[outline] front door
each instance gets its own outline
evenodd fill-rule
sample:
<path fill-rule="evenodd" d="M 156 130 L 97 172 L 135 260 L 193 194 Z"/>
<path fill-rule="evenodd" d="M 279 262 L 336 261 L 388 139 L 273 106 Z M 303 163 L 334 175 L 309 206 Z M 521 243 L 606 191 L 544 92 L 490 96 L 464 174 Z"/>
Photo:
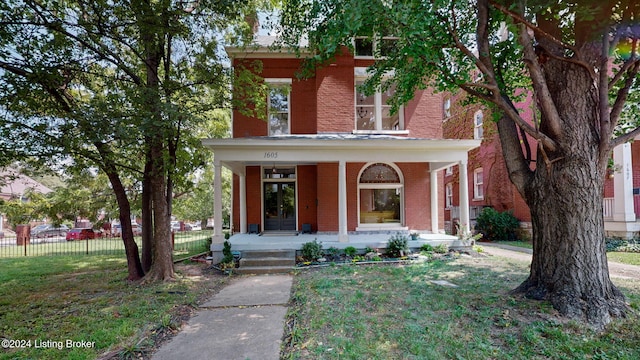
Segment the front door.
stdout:
<path fill-rule="evenodd" d="M 296 230 L 295 207 L 295 182 L 264 182 L 264 208 L 265 212 L 264 225 L 264 231 L 283 230 Z"/>

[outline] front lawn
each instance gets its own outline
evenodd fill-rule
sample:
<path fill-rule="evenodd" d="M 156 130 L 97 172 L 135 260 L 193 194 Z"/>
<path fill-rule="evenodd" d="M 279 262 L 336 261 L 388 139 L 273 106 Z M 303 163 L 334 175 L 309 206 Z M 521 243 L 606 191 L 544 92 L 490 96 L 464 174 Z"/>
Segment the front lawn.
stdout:
<path fill-rule="evenodd" d="M 296 276 L 287 321 L 288 328 L 282 357 L 286 359 L 579 359 L 640 359 L 640 319 L 634 314 L 612 324 L 607 331 L 601 334 L 594 333 L 580 324 L 557 317 L 556 311 L 548 304 L 512 296 L 507 293 L 525 279 L 528 273 L 527 263 L 498 257 L 462 258 L 450 261 L 432 261 L 421 264 L 386 266 L 337 266 L 316 270 L 302 271 Z M 640 284 L 636 281 L 614 279 L 634 309 L 640 308 Z"/>
<path fill-rule="evenodd" d="M 640 253 L 628 252 L 608 252 L 607 255 L 608 260 L 621 263 L 632 265 L 640 266 Z"/>
<path fill-rule="evenodd" d="M 212 287 L 224 281 L 225 277 L 214 275 L 186 276 L 185 271 L 193 269 L 183 266 L 177 266 L 177 281 L 141 286 L 127 281 L 126 261 L 122 258 L 111 256 L 86 256 L 31 257 L 0 259 L 0 328 L 0 338 L 12 340 L 12 344 L 23 347 L 0 351 L 0 359 L 93 359 L 108 352 L 129 358 L 154 347 L 154 341 L 163 334 L 173 332 L 190 314 L 201 297 L 209 293 Z"/>

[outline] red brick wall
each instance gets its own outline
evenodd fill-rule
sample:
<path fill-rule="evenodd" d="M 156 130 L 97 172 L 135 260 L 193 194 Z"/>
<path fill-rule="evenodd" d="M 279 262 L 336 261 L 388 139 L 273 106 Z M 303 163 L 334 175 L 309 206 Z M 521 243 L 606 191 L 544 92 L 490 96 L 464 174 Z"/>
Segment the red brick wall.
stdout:
<path fill-rule="evenodd" d="M 353 131 L 355 126 L 354 83 L 354 62 L 352 57 L 348 56 L 337 56 L 335 63 L 318 70 L 316 74 L 317 108 L 317 133 L 336 132 L 349 132 Z"/>
<path fill-rule="evenodd" d="M 431 215 L 430 176 L 427 163 L 397 163 L 404 177 L 404 183 L 405 225 L 412 229 L 424 230 L 431 229 Z"/>
<path fill-rule="evenodd" d="M 247 187 L 246 192 L 247 206 L 246 204 L 247 212 L 247 224 L 262 224 L 262 207 L 261 170 L 260 166 L 246 166 L 246 185 Z M 263 229 L 260 225 L 258 229 Z"/>
<path fill-rule="evenodd" d="M 334 232 L 338 231 L 338 163 L 321 163 L 317 165 L 317 192 L 318 200 L 317 217 L 318 231 L 323 232 Z"/>
<path fill-rule="evenodd" d="M 430 91 L 418 91 L 414 99 L 406 105 L 404 109 L 405 121 L 405 129 L 409 131 L 409 137 L 437 139 L 443 137 L 442 126 L 442 93 L 436 94 Z"/>
<path fill-rule="evenodd" d="M 298 205 L 298 229 L 301 229 L 303 223 L 310 223 L 313 231 L 318 231 L 318 225 L 317 220 L 318 208 L 317 203 L 318 199 L 317 192 L 317 167 L 313 165 L 301 165 L 297 167 L 297 179 Z"/>

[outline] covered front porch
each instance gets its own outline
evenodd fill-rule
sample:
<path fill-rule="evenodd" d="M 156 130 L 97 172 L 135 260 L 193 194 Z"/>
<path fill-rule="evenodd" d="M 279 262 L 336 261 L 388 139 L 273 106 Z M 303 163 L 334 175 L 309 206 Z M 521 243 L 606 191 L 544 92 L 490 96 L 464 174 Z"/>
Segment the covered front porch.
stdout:
<path fill-rule="evenodd" d="M 638 218 L 640 211 L 640 190 L 635 179 L 638 166 L 634 166 L 633 153 L 638 151 L 632 143 L 626 143 L 618 146 L 613 150 L 613 167 L 609 171 L 609 175 L 613 188 L 613 197 L 609 197 L 605 195 L 603 202 L 603 214 L 605 222 L 605 232 L 607 236 L 612 236 L 626 238 L 632 238 L 637 237 L 640 230 L 640 222 Z M 605 193 L 610 192 L 605 189 Z"/>

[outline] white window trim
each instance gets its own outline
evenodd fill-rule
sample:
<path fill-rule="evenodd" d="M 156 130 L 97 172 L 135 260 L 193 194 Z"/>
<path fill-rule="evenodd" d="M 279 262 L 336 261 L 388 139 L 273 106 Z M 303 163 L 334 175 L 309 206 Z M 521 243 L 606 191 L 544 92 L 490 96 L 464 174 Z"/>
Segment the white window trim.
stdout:
<path fill-rule="evenodd" d="M 474 196 L 473 200 L 483 200 L 484 198 L 484 175 L 483 168 L 478 168 L 474 170 L 473 179 L 473 183 L 474 185 L 473 190 Z M 478 174 L 479 174 L 482 173 L 482 182 L 478 183 Z M 478 189 L 480 188 L 482 192 L 482 194 L 478 195 Z"/>
<path fill-rule="evenodd" d="M 445 184 L 445 209 L 450 209 L 453 205 L 453 183 L 449 183 Z"/>
<path fill-rule="evenodd" d="M 378 37 L 374 35 L 373 37 L 365 36 L 356 36 L 352 38 L 352 43 L 354 51 L 354 59 L 385 59 L 387 56 L 376 57 L 375 55 L 378 51 Z M 357 55 L 356 50 L 356 39 L 367 39 L 371 40 L 372 44 L 372 54 L 374 54 L 370 56 L 366 55 Z M 395 36 L 383 36 L 381 40 L 399 40 L 399 37 Z"/>
<path fill-rule="evenodd" d="M 265 78 L 265 82 L 269 87 L 276 86 L 289 85 L 290 89 L 291 90 L 292 78 Z M 287 96 L 287 104 L 288 108 L 287 110 L 288 114 L 287 123 L 287 134 L 291 134 L 291 92 L 290 90 Z M 271 128 L 269 122 L 269 114 L 270 100 L 267 96 L 267 136 L 275 136 L 271 134 Z"/>
<path fill-rule="evenodd" d="M 448 166 L 445 170 L 445 175 L 448 176 L 453 175 L 453 166 Z"/>
<path fill-rule="evenodd" d="M 483 129 L 484 121 L 484 115 L 482 110 L 479 110 L 474 113 L 473 119 L 474 129 L 474 139 L 483 139 L 484 133 Z M 482 116 L 481 117 L 482 122 L 479 124 L 477 122 L 478 116 Z"/>
<path fill-rule="evenodd" d="M 408 227 L 404 226 L 405 221 L 405 210 L 404 177 L 399 167 L 393 163 L 383 163 L 394 169 L 398 175 L 399 179 L 399 183 L 383 183 L 379 184 L 365 183 L 360 183 L 360 179 L 364 171 L 370 166 L 379 162 L 369 162 L 360 169 L 357 179 L 357 204 L 358 224 L 355 231 L 363 231 L 380 229 L 383 230 L 408 230 Z M 361 214 L 360 203 L 360 195 L 361 189 L 398 189 L 400 193 L 400 223 L 361 223 L 360 214 Z"/>
<path fill-rule="evenodd" d="M 404 134 L 409 134 L 409 131 L 405 129 L 404 106 L 400 106 L 398 110 L 399 119 L 398 120 L 400 130 L 382 130 L 382 93 L 378 90 L 374 95 L 374 105 L 375 107 L 374 114 L 376 118 L 376 130 L 361 130 L 357 129 L 357 120 L 358 116 L 357 111 L 357 91 L 357 81 L 364 81 L 369 77 L 369 73 L 367 72 L 367 68 L 361 67 L 356 67 L 354 70 L 354 129 L 352 133 L 357 134 L 393 134 L 397 135 Z M 387 73 L 384 78 L 393 76 L 393 73 Z"/>

